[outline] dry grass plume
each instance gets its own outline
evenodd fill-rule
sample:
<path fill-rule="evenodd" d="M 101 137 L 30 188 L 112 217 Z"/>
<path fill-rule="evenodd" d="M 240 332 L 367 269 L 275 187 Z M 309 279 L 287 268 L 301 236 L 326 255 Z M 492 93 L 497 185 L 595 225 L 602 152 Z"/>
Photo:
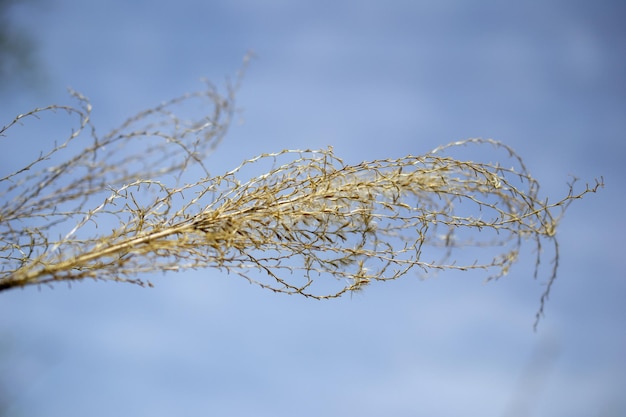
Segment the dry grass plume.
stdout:
<path fill-rule="evenodd" d="M 288 150 L 256 156 L 223 175 L 210 174 L 203 162 L 224 137 L 233 113 L 236 83 L 221 94 L 209 84 L 205 90 L 183 96 L 136 115 L 106 135 L 98 136 L 91 120 L 91 106 L 86 98 L 73 91 L 79 106 L 49 106 L 21 114 L 0 130 L 0 140 L 8 142 L 13 130 L 51 112 L 65 112 L 79 120 L 69 137 L 19 170 L 0 177 L 0 290 L 86 279 L 118 281 L 152 285 L 141 275 L 158 271 L 176 271 L 212 267 L 237 274 L 270 290 L 321 299 L 360 290 L 373 281 L 393 280 L 416 268 L 422 275 L 437 270 L 483 269 L 491 279 L 508 274 L 524 242 L 536 246 L 537 269 L 544 244 L 552 245 L 553 261 L 537 317 L 541 315 L 558 267 L 557 225 L 566 208 L 575 200 L 603 185 L 601 181 L 576 192 L 572 183 L 564 197 L 551 202 L 539 196 L 539 184 L 527 170 L 519 156 L 509 147 L 493 140 L 471 139 L 444 146 L 422 155 L 346 164 L 330 148 L 321 150 Z M 467 146 L 488 147 L 500 152 L 500 163 L 471 162 L 458 156 Z M 179 114 L 190 105 L 208 110 L 190 121 Z M 460 250 L 473 247 L 477 258 L 465 262 Z M 184 172 L 195 171 L 200 178 L 186 183 Z M 75 151 L 59 161 L 55 156 L 70 149 Z"/>

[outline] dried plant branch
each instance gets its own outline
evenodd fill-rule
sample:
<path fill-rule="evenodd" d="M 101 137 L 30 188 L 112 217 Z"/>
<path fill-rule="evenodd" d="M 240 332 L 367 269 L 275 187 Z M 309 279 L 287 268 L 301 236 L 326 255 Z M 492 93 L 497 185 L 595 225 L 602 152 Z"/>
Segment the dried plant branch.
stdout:
<path fill-rule="evenodd" d="M 221 140 L 233 115 L 235 87 L 222 96 L 211 85 L 203 92 L 186 95 L 136 115 L 106 136 L 97 136 L 90 120 L 91 107 L 83 95 L 72 93 L 79 101 L 80 107 L 50 106 L 21 115 L 0 131 L 1 136 L 30 117 L 43 112 L 63 111 L 79 117 L 79 126 L 66 141 L 23 168 L 0 179 L 0 260 L 0 291 L 19 287 L 85 279 L 121 281 L 152 285 L 139 276 L 144 273 L 213 267 L 235 273 L 272 291 L 323 299 L 362 289 L 372 281 L 394 280 L 415 267 L 424 274 L 436 270 L 487 270 L 491 279 L 505 275 L 517 258 L 523 242 L 530 241 L 536 246 L 536 271 L 545 241 L 553 245 L 553 264 L 536 318 L 540 318 L 558 267 L 557 225 L 566 208 L 576 199 L 603 186 L 601 180 L 577 193 L 571 183 L 567 196 L 554 202 L 540 199 L 538 182 L 529 174 L 520 157 L 510 147 L 492 140 L 474 139 L 453 143 L 420 156 L 377 160 L 350 166 L 334 155 L 332 148 L 316 151 L 287 150 L 259 156 L 222 175 L 211 175 L 202 162 Z M 465 146 L 491 147 L 504 152 L 505 165 L 468 161 L 448 155 Z M 211 106 L 210 114 L 188 121 L 178 117 L 176 109 L 195 100 L 206 100 Z M 70 158 L 53 166 L 46 163 L 87 131 L 92 141 Z M 186 183 L 182 175 L 198 167 L 203 178 Z M 465 260 L 462 251 L 474 246 L 476 258 Z M 138 142 L 142 150 L 128 153 Z"/>

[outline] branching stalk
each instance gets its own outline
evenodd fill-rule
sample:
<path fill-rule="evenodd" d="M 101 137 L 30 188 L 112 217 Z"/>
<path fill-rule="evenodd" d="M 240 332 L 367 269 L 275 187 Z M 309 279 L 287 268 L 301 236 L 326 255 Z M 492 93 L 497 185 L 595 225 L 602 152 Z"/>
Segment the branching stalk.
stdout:
<path fill-rule="evenodd" d="M 370 282 L 397 279 L 413 268 L 423 275 L 439 270 L 485 270 L 490 279 L 505 276 L 518 258 L 523 241 L 536 246 L 536 272 L 546 242 L 552 245 L 553 264 L 536 318 L 541 316 L 558 268 L 557 224 L 570 203 L 603 186 L 601 179 L 577 192 L 571 183 L 566 197 L 552 202 L 539 198 L 539 183 L 529 174 L 520 157 L 509 147 L 493 140 L 471 139 L 446 145 L 419 156 L 346 164 L 330 148 L 323 150 L 288 150 L 260 155 L 221 175 L 210 174 L 203 163 L 224 136 L 233 113 L 235 85 L 223 96 L 209 85 L 206 90 L 177 98 L 132 117 L 106 136 L 98 136 L 90 118 L 91 106 L 85 97 L 73 92 L 79 107 L 49 106 L 19 116 L 0 130 L 0 140 L 10 140 L 9 134 L 23 123 L 34 123 L 38 115 L 62 110 L 79 118 L 78 126 L 66 140 L 21 169 L 0 177 L 0 290 L 84 279 L 122 281 L 151 286 L 142 275 L 159 271 L 175 271 L 212 267 L 231 272 L 272 291 L 324 299 L 363 289 Z M 499 164 L 470 161 L 456 155 L 468 146 L 502 151 Z M 189 120 L 178 115 L 190 104 L 197 110 L 203 103 L 209 111 Z M 76 150 L 70 157 L 56 162 L 55 156 L 66 148 Z M 92 140 L 85 146 L 78 146 L 76 139 L 89 134 Z M 191 172 L 198 172 L 195 180 L 185 181 Z"/>

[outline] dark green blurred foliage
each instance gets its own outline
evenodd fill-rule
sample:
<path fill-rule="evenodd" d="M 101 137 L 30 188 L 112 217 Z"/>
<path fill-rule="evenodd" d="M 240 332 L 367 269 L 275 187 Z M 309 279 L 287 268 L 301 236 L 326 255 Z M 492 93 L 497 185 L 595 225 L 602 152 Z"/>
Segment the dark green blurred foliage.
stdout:
<path fill-rule="evenodd" d="M 14 13 L 14 8 L 23 5 L 33 6 L 33 1 L 29 0 L 24 1 L 18 0 L 0 0 L 0 92 L 9 88 L 28 89 L 35 87 L 42 81 L 42 76 L 36 55 L 36 43 L 31 33 L 25 28 L 16 23 Z"/>

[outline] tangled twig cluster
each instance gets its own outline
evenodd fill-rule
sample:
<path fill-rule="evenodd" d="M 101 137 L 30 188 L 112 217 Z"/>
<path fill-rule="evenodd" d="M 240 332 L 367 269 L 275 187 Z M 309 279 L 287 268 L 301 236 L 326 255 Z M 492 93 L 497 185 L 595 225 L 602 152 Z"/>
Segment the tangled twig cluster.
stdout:
<path fill-rule="evenodd" d="M 485 269 L 491 278 L 505 275 L 516 260 L 523 241 L 532 241 L 537 248 L 537 268 L 543 241 L 554 245 L 554 262 L 538 315 L 542 310 L 558 267 L 558 246 L 555 234 L 560 217 L 571 202 L 599 188 L 601 181 L 576 193 L 572 183 L 565 198 L 551 203 L 538 197 L 539 186 L 512 148 L 492 140 L 472 139 L 447 145 L 420 156 L 377 160 L 354 165 L 346 164 L 329 149 L 316 151 L 287 150 L 252 158 L 224 175 L 210 175 L 202 162 L 224 136 L 233 112 L 234 87 L 223 96 L 210 86 L 204 91 L 184 96 L 134 116 L 106 136 L 98 136 L 90 121 L 91 106 L 83 96 L 73 92 L 81 107 L 50 106 L 21 115 L 0 130 L 2 137 L 21 123 L 44 112 L 63 111 L 79 116 L 79 127 L 62 143 L 20 170 L 0 178 L 0 290 L 84 279 L 121 281 L 152 285 L 141 277 L 142 273 L 212 267 L 232 272 L 273 291 L 298 294 L 319 299 L 335 297 L 361 289 L 373 280 L 394 280 L 415 267 L 423 273 L 443 269 Z M 507 165 L 469 161 L 448 155 L 465 146 L 493 147 L 504 152 Z M 178 108 L 198 99 L 212 106 L 209 115 L 186 121 L 177 115 Z M 56 165 L 49 162 L 57 152 L 76 144 L 78 136 L 91 133 L 90 144 Z M 199 166 L 202 179 L 185 184 L 183 174 Z M 475 246 L 478 258 L 465 261 L 459 250 Z M 138 142 L 142 149 L 129 153 Z"/>

